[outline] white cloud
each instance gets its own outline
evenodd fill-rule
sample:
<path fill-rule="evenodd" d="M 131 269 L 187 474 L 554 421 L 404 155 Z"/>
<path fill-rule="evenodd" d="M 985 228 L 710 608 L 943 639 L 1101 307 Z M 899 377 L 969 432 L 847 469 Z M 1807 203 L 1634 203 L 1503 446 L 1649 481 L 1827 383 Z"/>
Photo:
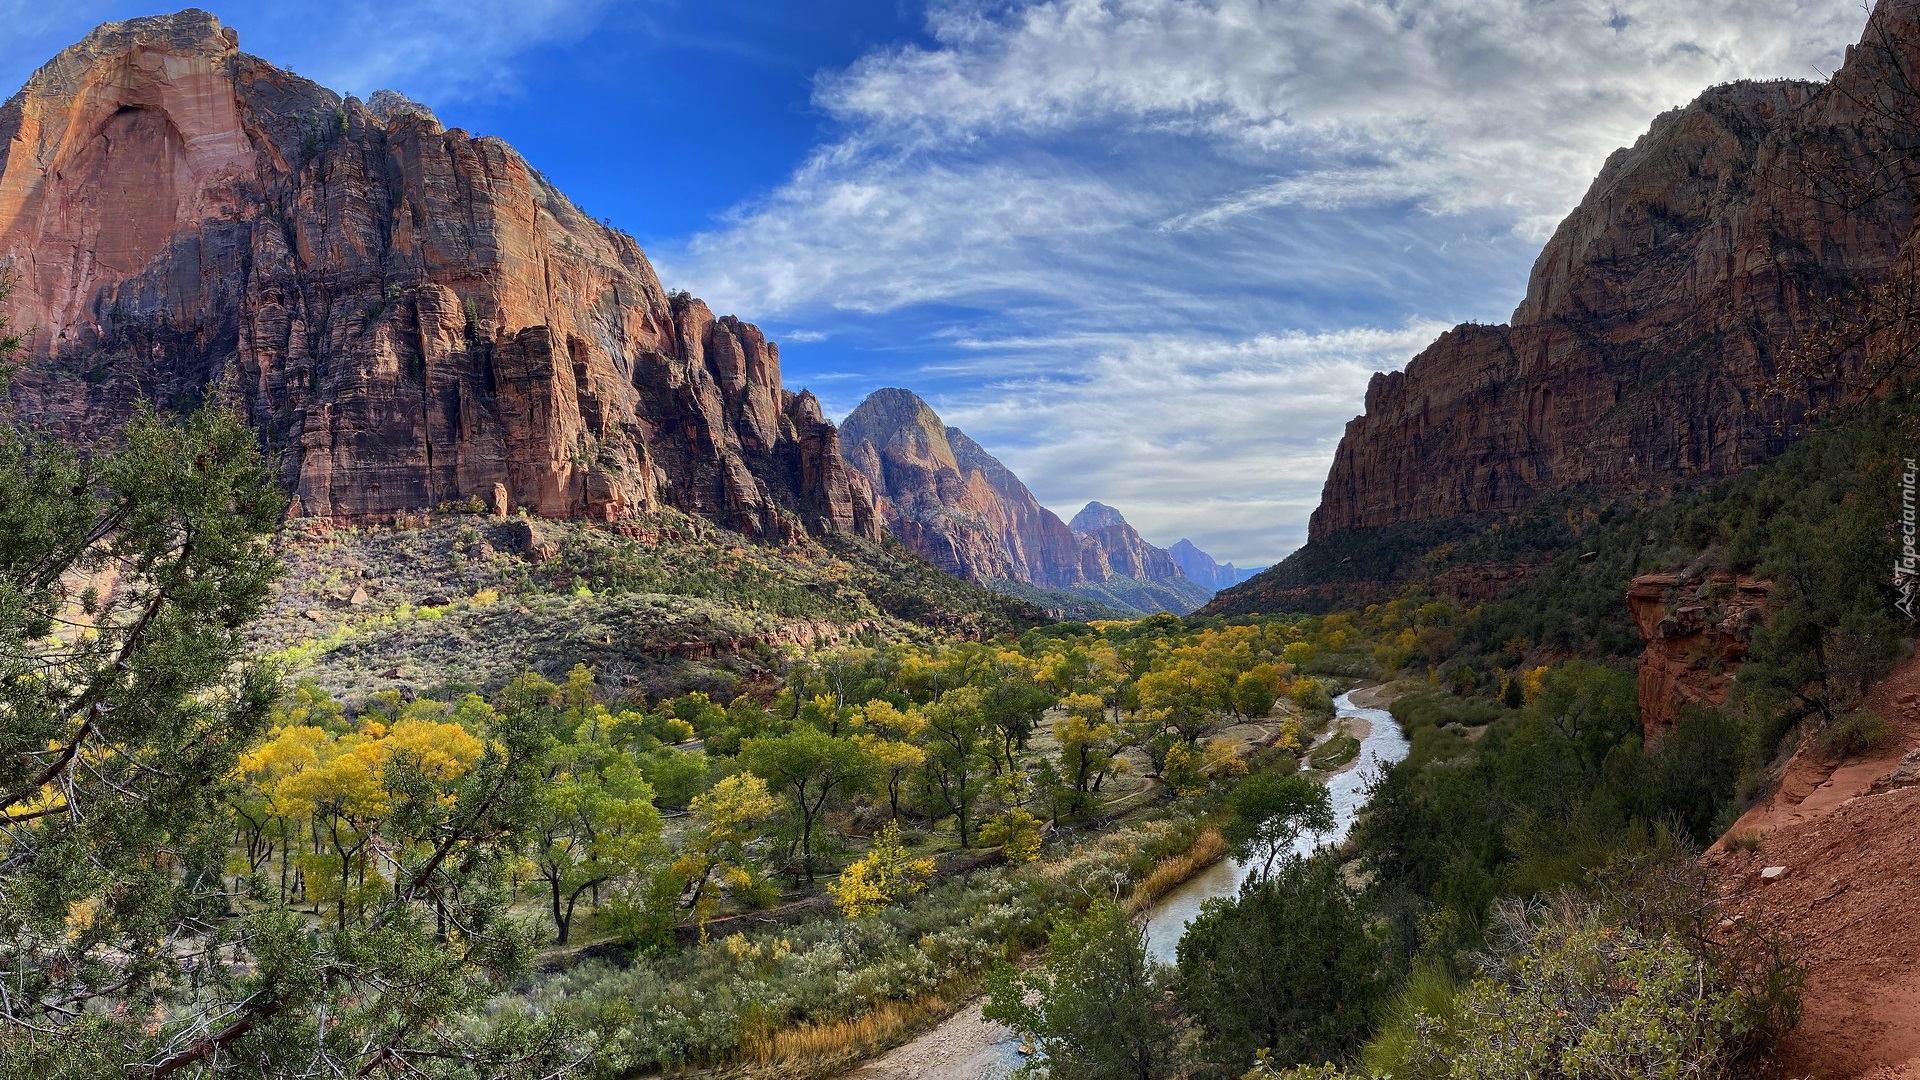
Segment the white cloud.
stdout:
<path fill-rule="evenodd" d="M 1098 122 L 1186 131 L 1321 166 L 1288 184 L 1304 200 L 1347 199 L 1356 171 L 1391 177 L 1387 192 L 1418 191 L 1443 211 L 1481 205 L 1511 205 L 1531 227 L 1565 212 L 1605 153 L 1642 131 L 1651 117 L 1714 83 L 1748 77 L 1811 76 L 1834 65 L 1863 20 L 1856 0 L 1548 0 L 1060 0 L 1016 6 L 949 0 L 929 16 L 937 44 L 872 55 L 822 86 L 819 100 L 833 113 L 903 143 L 947 143 L 1012 133 L 1060 133 Z"/>
<path fill-rule="evenodd" d="M 613 0 L 294 0 L 282 3 L 227 7 L 215 13 L 241 32 L 243 48 L 341 92 L 366 96 L 376 89 L 394 88 L 433 106 L 510 92 L 518 86 L 515 59 L 534 47 L 583 40 L 611 13 Z M 0 78 L 17 87 L 31 71 L 99 24 L 152 12 L 128 9 L 122 0 L 85 0 L 63 5 L 0 0 L 0 22 L 8 31 L 0 40 Z"/>
<path fill-rule="evenodd" d="M 610 7 L 610 0 L 350 0 L 346 2 L 276 5 L 232 17 L 229 22 L 241 31 L 243 47 L 281 62 L 334 89 L 364 97 L 377 89 L 394 88 L 431 106 L 514 91 L 518 84 L 513 58 L 541 45 L 579 42 L 592 32 Z"/>
<path fill-rule="evenodd" d="M 843 136 L 821 147 L 783 187 L 679 248 L 663 248 L 664 262 L 703 293 L 741 310 L 783 312 L 821 306 L 872 312 L 925 302 L 1001 295 L 1108 238 L 1145 225 L 1175 231 L 1214 228 L 1275 211 L 1324 211 L 1403 203 L 1438 216 L 1489 210 L 1529 240 L 1541 240 L 1584 190 L 1607 153 L 1639 136 L 1658 112 L 1684 103 L 1710 84 L 1745 77 L 1812 77 L 1835 65 L 1863 18 L 1854 0 L 1197 0 L 943 0 L 928 15 L 934 44 L 881 51 L 820 82 L 816 102 L 843 125 Z"/>

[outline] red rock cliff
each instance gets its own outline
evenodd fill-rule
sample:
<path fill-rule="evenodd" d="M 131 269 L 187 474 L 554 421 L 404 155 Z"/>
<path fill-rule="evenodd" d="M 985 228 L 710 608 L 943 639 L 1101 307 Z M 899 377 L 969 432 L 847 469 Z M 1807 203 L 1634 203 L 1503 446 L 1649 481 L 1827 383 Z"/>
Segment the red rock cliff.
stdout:
<path fill-rule="evenodd" d="M 549 516 L 615 517 L 663 504 L 702 514 L 758 537 L 844 530 L 875 537 L 879 526 L 864 482 L 842 464 L 837 435 L 811 395 L 782 388 L 778 349 L 755 327 L 664 289 L 633 239 L 591 221 L 503 141 L 445 129 L 426 111 L 384 92 L 370 108 L 239 52 L 237 36 L 203 11 L 105 25 L 43 67 L 0 112 L 0 254 L 15 268 L 14 325 L 33 328 L 30 359 L 14 390 L 29 421 L 82 440 L 114 425 L 141 395 L 176 406 L 197 400 L 224 374 L 235 382 L 302 514 L 368 520 L 504 491 L 507 501 Z"/>
<path fill-rule="evenodd" d="M 1507 326 L 1462 325 L 1448 332 L 1399 372 L 1373 377 L 1363 413 L 1347 426 L 1309 530 L 1320 541 L 1348 529 L 1517 509 L 1548 492 L 1582 486 L 1618 491 L 1671 485 L 1735 473 L 1781 451 L 1801 406 L 1762 395 L 1781 345 L 1809 327 L 1806 296 L 1831 291 L 1829 274 L 1873 282 L 1883 274 L 1913 229 L 1914 198 L 1906 188 L 1850 214 L 1815 193 L 1808 161 L 1874 162 L 1858 150 L 1868 126 L 1850 96 L 1869 89 L 1882 54 L 1859 48 L 1829 86 L 1798 82 L 1740 83 L 1713 88 L 1687 107 L 1667 113 L 1631 148 L 1617 151 L 1537 259 L 1526 295 Z M 1876 13 L 1902 42 L 1920 42 L 1920 1 L 1886 0 Z"/>
<path fill-rule="evenodd" d="M 1638 668 L 1639 702 L 1645 745 L 1652 748 L 1676 722 L 1680 712 L 1688 703 L 1723 704 L 1737 670 L 1748 654 L 1752 631 L 1769 617 L 1768 598 L 1771 582 L 1723 573 L 1685 582 L 1673 574 L 1643 575 L 1632 580 L 1626 602 L 1645 646 Z"/>

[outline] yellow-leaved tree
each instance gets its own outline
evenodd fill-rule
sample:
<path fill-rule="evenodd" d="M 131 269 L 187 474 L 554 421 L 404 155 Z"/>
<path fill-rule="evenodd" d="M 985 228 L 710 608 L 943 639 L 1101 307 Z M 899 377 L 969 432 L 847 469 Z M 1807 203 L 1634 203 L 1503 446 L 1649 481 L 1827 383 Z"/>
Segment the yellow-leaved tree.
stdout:
<path fill-rule="evenodd" d="M 836 905 L 846 917 L 855 918 L 874 913 L 902 898 L 921 891 L 934 872 L 935 862 L 932 858 L 913 858 L 906 851 L 897 823 L 889 822 L 875 837 L 873 847 L 865 857 L 848 866 L 827 888 Z"/>
<path fill-rule="evenodd" d="M 741 892 L 756 883 L 747 844 L 758 835 L 758 825 L 776 811 L 776 802 L 763 779 L 750 773 L 740 773 L 722 779 L 709 791 L 692 799 L 689 806 L 695 822 L 670 870 L 692 889 L 685 903 L 695 917 L 702 943 L 706 941 L 706 924 L 718 909 L 720 888 Z"/>

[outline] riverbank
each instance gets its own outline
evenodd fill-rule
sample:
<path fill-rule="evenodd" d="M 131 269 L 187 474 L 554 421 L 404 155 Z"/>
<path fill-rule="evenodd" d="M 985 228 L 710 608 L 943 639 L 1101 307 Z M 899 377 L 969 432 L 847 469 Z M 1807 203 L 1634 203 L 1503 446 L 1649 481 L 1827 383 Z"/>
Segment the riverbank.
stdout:
<path fill-rule="evenodd" d="M 836 1074 L 844 1080 L 1005 1080 L 1022 1062 L 1018 1039 L 1010 1030 L 980 1017 L 981 999 L 974 999 L 925 1032 L 850 1071 Z M 1390 686 L 1354 690 L 1337 698 L 1335 731 L 1344 730 L 1362 743 L 1362 751 L 1339 768 L 1324 775 L 1335 807 L 1337 827 L 1331 842 L 1342 840 L 1363 805 L 1369 762 L 1400 760 L 1410 747 L 1386 709 L 1396 694 Z M 1171 962 L 1180 933 L 1207 899 L 1236 893 L 1246 869 L 1216 854 L 1212 859 L 1192 859 L 1180 881 L 1170 883 L 1148 904 L 1128 906 L 1138 914 L 1146 914 L 1149 950 L 1162 962 Z M 1142 885 L 1162 876 L 1158 869 Z"/>
<path fill-rule="evenodd" d="M 1010 1030 L 981 1016 L 985 996 L 971 999 L 931 1029 L 842 1075 L 848 1080 L 983 1080 L 1006 1075 L 1024 1059 Z M 1137 916 L 1151 908 L 1154 903 L 1226 858 L 1227 846 L 1217 829 L 1209 828 L 1202 832 L 1189 852 L 1163 860 L 1152 873 L 1135 885 L 1126 902 L 1127 911 Z"/>

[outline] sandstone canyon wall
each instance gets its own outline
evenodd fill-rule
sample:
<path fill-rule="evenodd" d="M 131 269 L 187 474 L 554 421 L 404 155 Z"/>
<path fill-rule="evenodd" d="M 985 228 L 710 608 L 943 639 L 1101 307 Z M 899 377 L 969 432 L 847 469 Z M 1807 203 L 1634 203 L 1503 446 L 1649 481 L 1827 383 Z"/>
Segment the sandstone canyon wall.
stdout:
<path fill-rule="evenodd" d="M 1507 326 L 1462 325 L 1446 333 L 1399 372 L 1373 377 L 1362 414 L 1347 426 L 1311 524 L 1310 539 L 1321 542 L 1348 530 L 1518 509 L 1551 492 L 1577 487 L 1610 492 L 1657 491 L 1733 474 L 1782 451 L 1810 402 L 1763 394 L 1785 346 L 1812 333 L 1821 316 L 1809 297 L 1836 293 L 1835 283 L 1881 281 L 1914 227 L 1914 198 L 1906 184 L 1863 207 L 1842 206 L 1849 182 L 1829 170 L 1876 169 L 1875 128 L 1857 102 L 1875 91 L 1885 52 L 1856 48 L 1830 84 L 1742 82 L 1713 88 L 1689 105 L 1660 116 L 1634 146 L 1614 152 L 1580 205 L 1561 224 L 1533 267 L 1526 295 Z M 1920 1 L 1885 0 L 1873 15 L 1905 49 L 1920 42 Z"/>
<path fill-rule="evenodd" d="M 811 395 L 782 387 L 778 348 L 755 327 L 666 290 L 632 238 L 591 221 L 502 140 L 445 129 L 430 113 L 386 92 L 367 103 L 337 94 L 239 51 L 237 35 L 203 11 L 105 25 L 40 69 L 0 110 L 0 250 L 16 275 L 10 315 L 34 334 L 14 392 L 24 418 L 81 441 L 118 424 L 142 396 L 173 407 L 193 404 L 230 379 L 302 514 L 365 521 L 479 497 L 553 516 L 615 517 L 664 505 L 708 516 L 750 535 L 774 538 L 839 531 L 879 535 L 866 482 L 843 464 L 837 433 Z"/>
<path fill-rule="evenodd" d="M 1689 580 L 1673 574 L 1644 574 L 1631 581 L 1626 603 L 1645 647 L 1638 665 L 1639 706 L 1645 745 L 1655 747 L 1678 720 L 1681 711 L 1690 704 L 1723 705 L 1737 671 L 1749 652 L 1753 631 L 1769 619 L 1771 582 L 1749 576 L 1720 573 Z"/>

